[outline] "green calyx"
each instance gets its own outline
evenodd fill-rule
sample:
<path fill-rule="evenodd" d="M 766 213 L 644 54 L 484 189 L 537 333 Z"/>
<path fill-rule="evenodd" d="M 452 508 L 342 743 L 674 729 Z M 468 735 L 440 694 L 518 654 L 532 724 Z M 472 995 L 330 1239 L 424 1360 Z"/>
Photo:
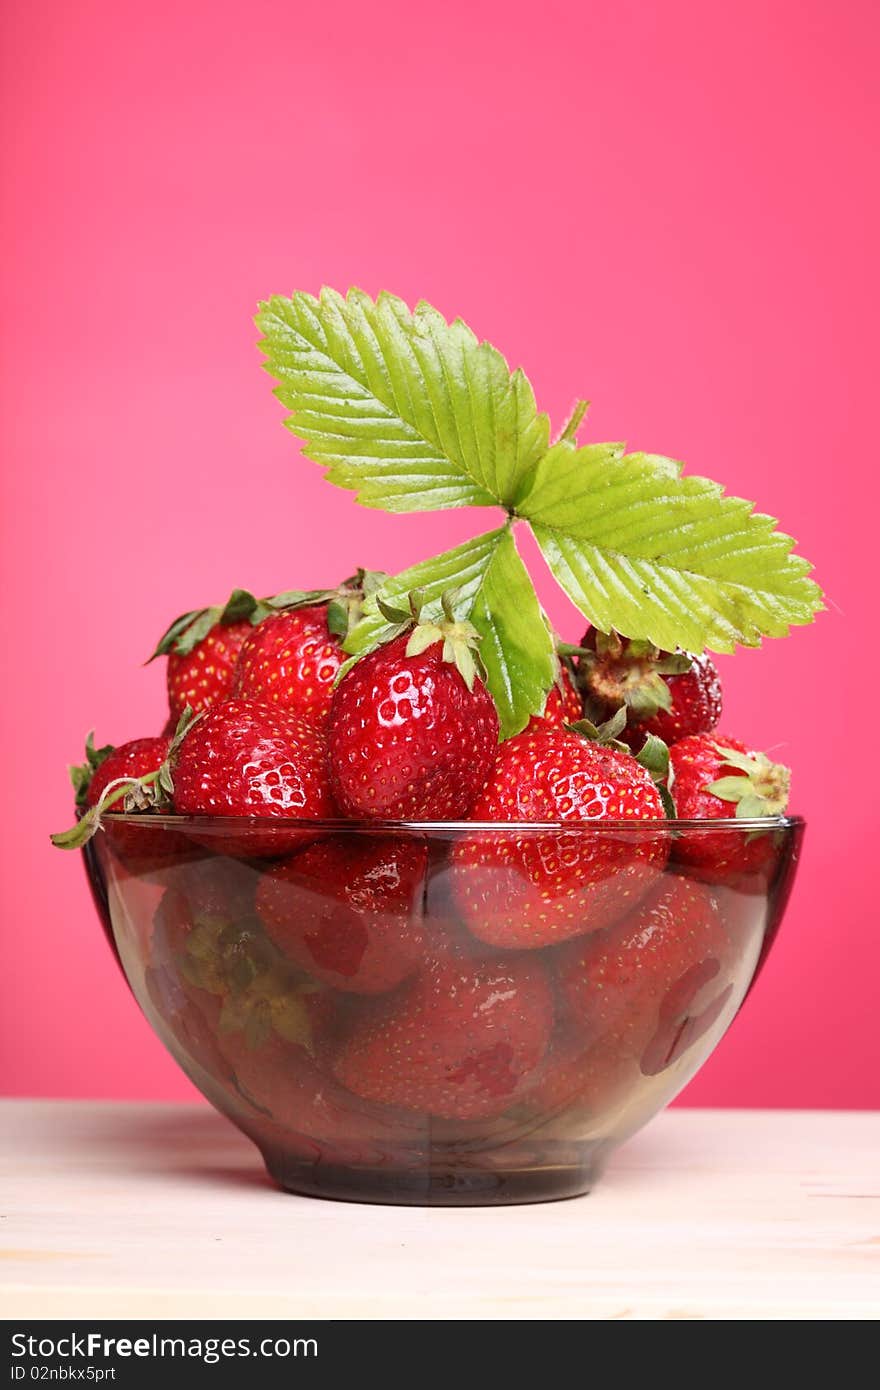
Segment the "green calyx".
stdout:
<path fill-rule="evenodd" d="M 737 768 L 742 775 L 727 775 L 709 784 L 703 790 L 736 805 L 735 817 L 747 819 L 782 815 L 788 804 L 791 775 L 789 767 L 774 763 L 763 753 L 744 754 L 715 742 L 714 746 L 726 765 Z"/>
<path fill-rule="evenodd" d="M 377 608 L 392 629 L 385 641 L 389 641 L 412 629 L 405 649 L 407 657 L 418 656 L 436 643 L 443 643 L 442 658 L 444 662 L 454 665 L 462 677 L 469 691 L 473 690 L 477 676 L 485 676 L 479 653 L 481 635 L 470 621 L 456 617 L 454 604 L 457 596 L 454 591 L 446 590 L 441 597 L 441 616 L 424 618 L 425 596 L 418 591 L 412 591 L 408 597 L 408 608 L 389 603 L 377 595 Z"/>
<path fill-rule="evenodd" d="M 312 1050 L 313 1045 L 311 1020 L 304 998 L 320 989 L 317 985 L 289 967 L 256 922 L 243 924 L 204 914 L 196 916 L 178 960 L 179 971 L 192 985 L 223 998 L 218 1027 L 223 1033 L 242 1032 L 249 1048 L 259 1049 L 275 1031 L 286 1040 Z"/>
<path fill-rule="evenodd" d="M 180 616 L 172 623 L 160 640 L 147 663 L 159 656 L 168 654 L 187 655 L 218 625 L 226 626 L 246 621 L 255 627 L 274 613 L 326 603 L 328 626 L 331 632 L 344 639 L 360 619 L 365 598 L 378 589 L 387 577 L 384 573 L 361 569 L 335 588 L 308 591 L 291 590 L 266 598 L 258 598 L 246 589 L 235 589 L 225 604 L 191 611 Z"/>
<path fill-rule="evenodd" d="M 692 656 L 683 652 L 664 652 L 648 641 L 627 641 L 614 631 L 608 634 L 596 631 L 594 649 L 579 648 L 578 682 L 584 695 L 602 708 L 615 708 L 624 704 L 635 720 L 644 720 L 672 708 L 672 695 L 665 676 L 685 673 L 692 666 Z"/>
<path fill-rule="evenodd" d="M 157 770 L 139 777 L 119 777 L 109 782 L 97 803 L 83 813 L 72 828 L 50 835 L 51 843 L 59 848 L 70 850 L 82 848 L 101 827 L 103 816 L 114 810 L 127 813 L 146 811 L 158 812 L 170 809 L 173 786 L 172 770 L 180 744 L 191 728 L 203 715 L 195 715 L 188 705 L 180 717 L 165 760 Z M 77 807 L 86 806 L 87 783 L 81 792 L 72 769 L 71 775 L 77 794 Z M 99 750 L 108 756 L 109 751 Z"/>
<path fill-rule="evenodd" d="M 94 748 L 94 731 L 90 731 L 86 738 L 85 751 L 86 761 L 82 764 L 69 766 L 68 771 L 75 795 L 75 804 L 78 809 L 86 807 L 88 788 L 93 775 L 114 749 L 114 745 L 106 745 L 98 749 Z"/>

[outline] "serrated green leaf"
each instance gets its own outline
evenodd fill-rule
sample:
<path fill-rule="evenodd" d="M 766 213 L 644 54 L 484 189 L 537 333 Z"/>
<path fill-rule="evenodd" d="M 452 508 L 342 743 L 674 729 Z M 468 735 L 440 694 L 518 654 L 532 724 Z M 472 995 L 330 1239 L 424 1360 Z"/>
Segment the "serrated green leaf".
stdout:
<path fill-rule="evenodd" d="M 552 635 L 542 613 L 529 576 L 518 553 L 511 532 L 506 530 L 500 541 L 470 615 L 470 620 L 481 635 L 479 656 L 485 669 L 485 682 L 496 703 L 502 740 L 524 729 L 532 716 L 543 710 L 547 694 L 556 679 L 557 669 Z"/>
<path fill-rule="evenodd" d="M 460 319 L 449 323 L 433 307 L 420 302 L 412 313 L 402 300 L 384 292 L 375 300 L 354 288 L 345 297 L 326 287 L 317 298 L 302 292 L 261 303 L 257 319 L 268 372 L 280 383 L 274 392 L 291 412 L 285 424 L 305 442 L 305 456 L 324 466 L 330 482 L 355 491 L 362 505 L 400 512 L 473 505 L 513 505 L 550 441 L 547 417 L 538 414 L 530 384 L 520 369 L 511 374 L 502 354 L 478 339 Z"/>
<path fill-rule="evenodd" d="M 700 477 L 681 477 L 679 464 L 647 454 L 622 455 L 618 445 L 575 446 L 564 442 L 551 448 L 536 468 L 516 511 L 531 523 L 546 560 L 561 585 L 595 628 L 653 642 L 662 649 L 732 651 L 736 645 L 757 646 L 763 636 L 785 636 L 792 625 L 809 623 L 822 606 L 820 589 L 808 576 L 809 562 L 791 554 L 793 540 L 775 529 L 775 519 L 755 512 L 749 502 L 725 495 L 718 485 Z"/>
<path fill-rule="evenodd" d="M 498 707 L 501 736 L 506 739 L 524 728 L 532 714 L 540 712 L 556 674 L 554 644 L 528 574 L 520 558 L 509 527 L 501 527 L 400 573 L 365 601 L 363 617 L 344 645 L 354 659 L 394 636 L 396 628 L 381 615 L 380 604 L 389 613 L 403 612 L 402 598 L 417 589 L 422 600 L 421 623 L 427 625 L 443 616 L 443 597 L 446 593 L 456 621 L 470 620 L 482 638 L 476 655 L 485 669 L 484 679 Z"/>

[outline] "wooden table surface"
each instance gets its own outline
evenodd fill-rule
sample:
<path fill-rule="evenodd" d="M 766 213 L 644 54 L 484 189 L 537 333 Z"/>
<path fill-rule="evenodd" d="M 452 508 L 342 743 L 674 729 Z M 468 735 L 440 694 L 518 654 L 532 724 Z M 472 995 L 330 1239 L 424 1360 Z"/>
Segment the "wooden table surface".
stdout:
<path fill-rule="evenodd" d="M 0 1101 L 0 1316 L 7 1318 L 163 1317 L 729 1319 L 873 1319 L 880 1315 L 880 1113 L 704 1111 L 667 1111 L 619 1151 L 593 1195 L 565 1202 L 505 1209 L 431 1209 L 349 1205 L 289 1196 L 270 1186 L 255 1148 L 215 1112 L 194 1106 L 32 1101 Z"/>

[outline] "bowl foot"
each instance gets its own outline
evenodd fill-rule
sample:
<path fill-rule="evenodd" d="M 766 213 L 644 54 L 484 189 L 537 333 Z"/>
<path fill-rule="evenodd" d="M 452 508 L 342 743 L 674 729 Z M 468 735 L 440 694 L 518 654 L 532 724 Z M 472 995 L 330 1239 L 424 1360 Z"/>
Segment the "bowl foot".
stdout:
<path fill-rule="evenodd" d="M 562 1200 L 588 1194 L 601 1172 L 601 1151 L 605 1145 L 589 1145 L 580 1162 L 554 1162 L 550 1159 L 534 1166 L 506 1167 L 492 1164 L 480 1167 L 444 1162 L 440 1155 L 421 1165 L 353 1166 L 322 1159 L 310 1160 L 294 1155 L 262 1150 L 269 1176 L 284 1190 L 294 1194 L 347 1202 L 424 1206 L 488 1206 L 538 1203 Z M 565 1146 L 569 1156 L 572 1146 Z"/>

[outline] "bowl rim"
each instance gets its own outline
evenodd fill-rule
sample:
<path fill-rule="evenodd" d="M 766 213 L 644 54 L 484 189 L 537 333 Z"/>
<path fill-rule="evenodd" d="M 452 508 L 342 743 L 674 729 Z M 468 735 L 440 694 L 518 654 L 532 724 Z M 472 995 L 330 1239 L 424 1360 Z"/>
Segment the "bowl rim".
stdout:
<path fill-rule="evenodd" d="M 739 831 L 746 833 L 803 828 L 807 821 L 800 815 L 742 818 L 689 819 L 683 818 L 607 819 L 538 822 L 453 820 L 447 821 L 361 820 L 339 818 L 302 818 L 279 816 L 232 816 L 199 814 L 125 813 L 107 812 L 101 820 L 110 825 L 126 825 L 212 833 L 278 830 L 279 834 L 299 831 L 323 834 L 381 834 L 398 833 L 425 834 L 441 832 L 576 833 L 612 832 L 655 833 L 661 828 L 677 833 L 727 834 Z"/>

